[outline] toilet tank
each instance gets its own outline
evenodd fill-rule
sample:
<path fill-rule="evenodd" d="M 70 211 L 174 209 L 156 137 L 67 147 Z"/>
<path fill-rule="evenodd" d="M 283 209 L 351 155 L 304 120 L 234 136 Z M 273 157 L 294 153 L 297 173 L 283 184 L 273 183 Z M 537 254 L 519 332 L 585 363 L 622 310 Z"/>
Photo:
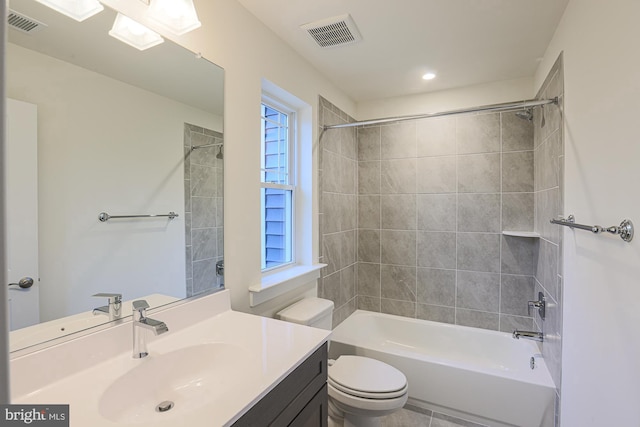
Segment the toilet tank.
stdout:
<path fill-rule="evenodd" d="M 333 301 L 314 297 L 312 298 L 305 298 L 297 302 L 277 313 L 275 318 L 290 322 L 328 330 L 332 330 L 332 314 L 334 306 Z"/>

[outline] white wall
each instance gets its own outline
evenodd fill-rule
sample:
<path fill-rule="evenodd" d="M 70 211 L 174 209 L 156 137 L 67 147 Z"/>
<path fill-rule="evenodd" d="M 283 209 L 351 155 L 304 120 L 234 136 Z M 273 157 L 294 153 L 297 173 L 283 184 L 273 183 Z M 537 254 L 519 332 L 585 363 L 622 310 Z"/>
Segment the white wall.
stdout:
<path fill-rule="evenodd" d="M 574 214 L 578 222 L 605 226 L 616 225 L 625 217 L 640 225 L 640 193 L 635 185 L 640 181 L 638 127 L 640 88 L 640 51 L 637 44 L 640 39 L 640 3 L 636 0 L 571 0 L 563 18 L 536 74 L 535 84 L 537 89 L 556 58 L 564 50 L 565 94 L 565 214 Z M 565 427 L 640 426 L 640 421 L 640 239 L 627 243 L 614 236 L 596 236 L 586 232 L 565 230 L 563 361 L 561 420 Z"/>
<path fill-rule="evenodd" d="M 354 103 L 254 17 L 235 0 L 194 0 L 202 27 L 179 38 L 178 43 L 202 55 L 225 69 L 225 247 L 225 285 L 231 292 L 233 309 L 263 313 L 265 308 L 259 306 L 252 310 L 249 306 L 248 287 L 260 280 L 260 224 L 259 217 L 260 118 L 261 82 L 263 77 L 317 109 L 318 93 L 323 95 L 344 110 L 353 115 L 355 108 Z M 136 18 L 152 27 L 143 17 L 144 3 L 127 0 L 103 0 L 105 4 Z M 314 256 L 317 260 L 317 195 L 314 195 L 313 212 Z M 267 311 L 271 313 L 276 305 L 282 306 L 291 295 L 271 303 Z M 315 145 L 317 138 L 317 115 L 314 111 L 313 141 Z"/>
<path fill-rule="evenodd" d="M 221 120 L 208 113 L 120 82 L 96 73 L 12 44 L 7 44 L 7 96 L 38 105 L 39 238 L 41 322 L 91 309 L 106 302 L 90 297 L 96 292 L 120 292 L 126 300 L 156 293 L 185 297 L 185 252 L 183 149 L 184 122 L 220 130 Z M 181 216 L 175 220 L 117 221 L 100 223 L 96 217 L 102 210 L 114 215 L 179 212 Z"/>
<path fill-rule="evenodd" d="M 357 119 L 361 120 L 445 111 L 449 110 L 530 99 L 534 96 L 532 78 L 522 78 L 513 80 L 501 81 L 440 91 L 407 96 L 360 102 L 357 106 Z"/>

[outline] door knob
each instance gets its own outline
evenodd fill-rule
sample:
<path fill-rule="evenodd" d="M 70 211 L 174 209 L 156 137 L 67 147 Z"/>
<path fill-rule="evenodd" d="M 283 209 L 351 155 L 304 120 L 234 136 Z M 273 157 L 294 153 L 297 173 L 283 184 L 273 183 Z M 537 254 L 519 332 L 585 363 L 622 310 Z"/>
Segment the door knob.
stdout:
<path fill-rule="evenodd" d="M 31 287 L 34 283 L 33 279 L 29 277 L 22 277 L 24 278 L 20 279 L 18 283 L 11 283 L 7 286 L 18 286 L 23 289 L 27 289 Z"/>

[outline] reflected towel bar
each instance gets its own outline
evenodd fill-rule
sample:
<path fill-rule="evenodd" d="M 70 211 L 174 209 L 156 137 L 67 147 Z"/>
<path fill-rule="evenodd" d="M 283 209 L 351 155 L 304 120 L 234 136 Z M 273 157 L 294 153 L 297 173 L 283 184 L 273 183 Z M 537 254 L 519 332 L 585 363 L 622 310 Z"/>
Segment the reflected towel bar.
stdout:
<path fill-rule="evenodd" d="M 634 229 L 632 221 L 627 219 L 623 220 L 619 226 L 604 227 L 597 225 L 592 226 L 575 223 L 575 219 L 574 215 L 570 215 L 566 218 L 551 219 L 550 222 L 554 224 L 590 231 L 595 234 L 599 234 L 605 232 L 619 235 L 625 242 L 629 242 L 633 239 Z"/>
<path fill-rule="evenodd" d="M 112 216 L 105 212 L 101 212 L 98 218 L 100 222 L 105 222 L 111 219 L 137 218 L 146 218 L 163 217 L 167 217 L 171 220 L 179 216 L 177 213 L 172 211 L 167 214 L 161 214 L 139 215 L 126 215 Z"/>
<path fill-rule="evenodd" d="M 198 149 L 205 148 L 207 148 L 217 146 L 221 146 L 224 144 L 222 143 L 210 143 L 212 144 L 200 145 L 195 145 L 191 147 L 191 151 Z"/>

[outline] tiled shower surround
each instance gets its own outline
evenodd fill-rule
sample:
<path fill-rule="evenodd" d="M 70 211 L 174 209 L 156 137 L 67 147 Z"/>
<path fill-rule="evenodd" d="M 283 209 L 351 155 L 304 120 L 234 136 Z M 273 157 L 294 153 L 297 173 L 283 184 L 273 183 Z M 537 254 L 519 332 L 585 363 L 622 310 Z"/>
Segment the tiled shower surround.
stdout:
<path fill-rule="evenodd" d="M 336 302 L 336 320 L 340 321 L 356 307 L 412 317 L 498 329 L 501 321 L 504 331 L 516 327 L 533 327 L 526 311 L 526 302 L 534 296 L 534 262 L 535 242 L 529 239 L 502 237 L 501 230 L 533 230 L 533 126 L 510 113 L 405 122 L 364 128 L 325 131 L 321 137 L 321 211 L 322 261 L 330 265 L 324 272 L 320 293 Z M 321 99 L 321 124 L 347 122 L 352 120 L 326 101 Z M 353 170 L 356 157 L 358 165 L 355 178 Z M 357 140 L 357 151 L 351 146 Z M 357 252 L 352 252 L 355 239 Z"/>
<path fill-rule="evenodd" d="M 534 210 L 533 125 L 509 112 L 401 122 L 353 129 L 327 130 L 321 134 L 321 215 L 322 261 L 330 265 L 323 271 L 320 294 L 336 302 L 335 325 L 357 308 L 431 320 L 506 331 L 533 327 L 532 318 L 527 316 L 527 301 L 533 299 L 537 241 L 525 238 L 501 236 L 501 230 L 533 230 Z M 346 123 L 352 119 L 321 98 L 321 124 Z"/>
<path fill-rule="evenodd" d="M 217 158 L 221 145 L 192 150 L 192 146 L 223 143 L 223 135 L 218 132 L 185 123 L 184 139 L 185 211 L 186 261 L 186 279 L 187 297 L 192 296 L 220 287 L 221 283 L 216 274 L 216 262 L 223 259 L 223 160 Z"/>
<path fill-rule="evenodd" d="M 544 331 L 546 340 L 542 345 L 542 352 L 558 389 L 556 411 L 559 407 L 560 389 L 562 308 L 561 230 L 548 220 L 562 214 L 563 151 L 561 107 L 551 105 L 535 109 L 533 121 L 524 120 L 511 112 L 481 114 L 418 120 L 363 127 L 320 131 L 320 217 L 321 261 L 329 265 L 322 272 L 318 294 L 335 302 L 334 327 L 357 308 L 416 318 L 508 332 L 519 329 Z M 538 96 L 545 98 L 563 97 L 562 62 L 561 57 L 551 71 Z M 320 125 L 346 123 L 354 120 L 324 99 L 320 97 Z M 528 314 L 527 302 L 536 299 L 541 290 L 547 299 L 547 317 L 543 321 L 536 313 Z M 541 238 L 504 236 L 503 231 L 535 231 L 540 232 Z"/>
<path fill-rule="evenodd" d="M 528 238 L 503 236 L 502 230 L 532 231 L 534 224 L 534 179 L 533 124 L 511 112 L 459 116 L 447 118 L 414 120 L 358 129 L 358 308 L 416 318 L 503 331 L 532 328 L 532 319 L 527 312 L 527 301 L 533 299 L 536 241 Z"/>
<path fill-rule="evenodd" d="M 563 184 L 564 180 L 564 154 L 562 106 L 564 98 L 563 61 L 561 55 L 549 73 L 538 95 L 542 99 L 559 97 L 559 106 L 551 105 L 543 109 L 537 108 L 534 113 L 534 150 L 535 230 L 540 232 L 539 246 L 535 279 L 536 295 L 542 290 L 547 301 L 547 308 L 545 321 L 536 314 L 534 327 L 545 334 L 545 340 L 542 344 L 542 353 L 556 386 L 556 411 L 560 409 L 562 339 L 563 288 L 562 253 L 562 245 L 563 227 L 548 223 L 550 219 L 562 215 L 569 215 L 564 210 Z M 556 425 L 560 425 L 560 413 L 556 412 Z"/>
<path fill-rule="evenodd" d="M 357 154 L 356 128 L 322 131 L 322 127 L 319 131 L 320 138 L 319 152 L 320 244 L 320 262 L 328 265 L 322 269 L 318 287 L 320 296 L 334 301 L 333 326 L 337 325 L 357 308 L 356 290 L 357 276 L 357 171 L 358 167 Z M 319 126 L 352 122 L 353 119 L 320 96 L 319 115 Z"/>

